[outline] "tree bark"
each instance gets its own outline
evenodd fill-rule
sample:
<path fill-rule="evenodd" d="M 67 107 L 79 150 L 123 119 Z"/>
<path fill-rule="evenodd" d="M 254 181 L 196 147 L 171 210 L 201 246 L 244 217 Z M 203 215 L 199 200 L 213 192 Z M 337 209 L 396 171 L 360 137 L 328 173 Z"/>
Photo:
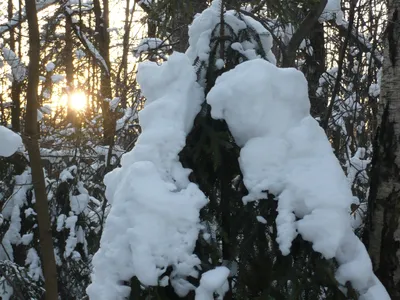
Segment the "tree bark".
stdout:
<path fill-rule="evenodd" d="M 388 4 L 388 27 L 386 32 L 382 82 L 381 87 L 381 95 L 378 120 L 379 127 L 377 128 L 372 165 L 368 216 L 367 223 L 363 238 L 368 249 L 377 275 L 386 288 L 392 299 L 400 299 L 400 149 L 399 145 L 400 137 L 400 100 L 399 96 L 400 90 L 400 61 L 398 55 L 400 48 L 399 40 L 400 34 L 399 14 L 400 0 L 390 0 Z"/>
<path fill-rule="evenodd" d="M 45 280 L 45 300 L 58 300 L 57 276 L 52 237 L 49 212 L 43 172 L 38 141 L 37 118 L 39 73 L 40 46 L 39 31 L 36 8 L 36 0 L 25 0 L 29 32 L 29 59 L 27 97 L 25 136 L 25 142 L 29 155 L 32 175 L 32 179 L 36 201 L 35 207 L 37 216 L 39 231 L 41 254 L 41 258 L 43 269 L 43 273 Z"/>
<path fill-rule="evenodd" d="M 207 1 L 203 0 L 194 0 L 190 1 L 176 1 L 176 14 L 173 19 L 172 30 L 173 28 L 172 40 L 174 44 L 173 49 L 179 52 L 185 52 L 188 47 L 188 42 L 189 38 L 188 33 L 188 25 L 191 24 L 196 13 L 200 13 L 207 8 Z"/>
<path fill-rule="evenodd" d="M 15 80 L 13 80 L 11 88 L 11 99 L 13 104 L 11 110 L 11 118 L 12 130 L 16 132 L 20 132 L 20 99 L 21 87 L 21 83 Z M 15 35 L 14 28 L 10 28 L 10 39 L 9 43 L 10 45 L 10 49 L 15 53 L 17 53 L 15 45 Z M 10 21 L 14 17 L 13 12 L 13 5 L 12 0 L 8 0 L 8 17 Z"/>
<path fill-rule="evenodd" d="M 306 62 L 307 68 L 305 71 L 305 75 L 307 79 L 308 83 L 309 96 L 311 105 L 311 113 L 314 117 L 318 117 L 322 118 L 327 106 L 327 98 L 318 96 L 316 92 L 319 86 L 319 80 L 321 76 L 326 70 L 325 65 L 326 54 L 325 47 L 324 30 L 324 26 L 321 22 L 316 22 L 313 28 L 310 33 L 310 45 L 313 50 L 312 54 L 306 56 Z"/>
<path fill-rule="evenodd" d="M 108 30 L 109 26 L 109 4 L 108 0 L 103 0 L 103 10 L 101 9 L 100 0 L 94 0 L 93 2 L 96 21 L 96 31 L 98 34 L 96 35 L 100 54 L 106 63 L 108 68 L 108 72 L 102 68 L 100 83 L 101 103 L 103 118 L 103 125 L 104 131 L 103 136 L 105 145 L 112 146 L 114 142 L 115 126 L 115 121 L 112 113 L 109 108 L 109 102 L 105 101 L 107 99 L 111 100 L 112 98 L 110 66 L 110 56 L 109 54 L 110 38 Z"/>
<path fill-rule="evenodd" d="M 71 94 L 74 88 L 73 75 L 73 47 L 72 30 L 70 22 L 66 21 L 65 28 L 65 67 L 68 99 L 67 104 L 67 120 L 75 125 L 76 117 L 76 112 L 72 106 L 71 101 Z"/>
<path fill-rule="evenodd" d="M 130 31 L 132 26 L 133 18 L 133 13 L 130 12 L 130 0 L 126 0 L 125 13 L 124 29 L 123 42 L 123 51 L 120 65 L 117 76 L 117 83 L 116 88 L 117 92 L 117 96 L 120 97 L 121 105 L 124 109 L 127 107 L 127 95 L 128 87 L 126 83 L 128 75 L 128 59 L 129 49 Z"/>

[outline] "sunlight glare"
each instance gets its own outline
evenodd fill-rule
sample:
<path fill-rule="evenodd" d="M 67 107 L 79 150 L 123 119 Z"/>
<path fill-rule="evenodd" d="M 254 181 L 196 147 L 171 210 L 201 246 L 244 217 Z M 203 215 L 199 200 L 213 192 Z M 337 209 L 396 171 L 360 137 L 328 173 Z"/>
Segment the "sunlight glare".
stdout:
<path fill-rule="evenodd" d="M 70 101 L 71 108 L 77 111 L 81 111 L 85 109 L 86 105 L 86 97 L 85 93 L 81 92 L 74 92 L 76 93 L 72 93 L 70 97 Z"/>

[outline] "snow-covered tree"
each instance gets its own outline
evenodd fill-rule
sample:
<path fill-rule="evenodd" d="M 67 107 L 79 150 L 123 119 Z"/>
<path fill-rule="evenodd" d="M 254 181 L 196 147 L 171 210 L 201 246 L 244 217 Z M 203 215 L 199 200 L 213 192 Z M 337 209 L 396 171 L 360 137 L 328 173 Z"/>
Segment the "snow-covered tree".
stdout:
<path fill-rule="evenodd" d="M 202 300 L 223 299 L 319 299 L 324 298 L 347 299 L 390 299 L 384 288 L 374 275 L 367 251 L 352 229 L 350 215 L 353 198 L 348 181 L 323 130 L 310 114 L 307 83 L 302 73 L 293 69 L 281 69 L 275 66 L 275 58 L 272 52 L 272 35 L 260 22 L 236 10 L 225 11 L 223 1 L 215 0 L 202 14 L 196 17 L 189 29 L 189 48 L 185 54 L 173 53 L 162 66 L 150 61 L 139 65 L 138 78 L 146 103 L 139 115 L 142 132 L 133 150 L 122 157 L 121 167 L 106 175 L 106 195 L 112 206 L 103 233 L 99 250 L 94 257 L 92 283 L 87 290 L 90 299 L 176 299 L 180 298 Z"/>

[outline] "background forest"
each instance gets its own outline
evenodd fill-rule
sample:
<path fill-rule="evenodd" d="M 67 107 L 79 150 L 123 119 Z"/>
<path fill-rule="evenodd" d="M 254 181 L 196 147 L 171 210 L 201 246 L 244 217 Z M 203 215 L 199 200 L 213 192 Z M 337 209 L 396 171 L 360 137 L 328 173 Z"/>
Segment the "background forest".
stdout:
<path fill-rule="evenodd" d="M 290 253 L 283 256 L 277 243 L 278 201 L 272 191 L 261 191 L 266 201 L 241 202 L 249 190 L 245 185 L 238 161 L 239 144 L 225 122 L 214 120 L 208 104 L 203 104 L 192 129 L 186 132 L 186 145 L 178 154 L 183 167 L 193 170 L 188 180 L 197 184 L 210 202 L 200 210 L 200 227 L 193 251 L 199 259 L 199 273 L 216 272 L 209 280 L 217 282 L 223 267 L 230 271 L 225 276 L 227 284 L 216 286 L 209 295 L 198 287 L 206 287 L 207 278 L 179 271 L 171 264 L 160 273 L 155 285 L 137 275 L 119 279 L 114 296 L 100 289 L 101 283 L 92 283 L 93 257 L 106 240 L 101 240 L 112 205 L 109 183 L 116 178 L 113 171 L 124 164 L 122 156 L 135 148 L 144 127 L 139 117 L 147 99 L 158 98 L 150 85 L 137 74 L 140 62 L 170 63 L 163 74 L 175 78 L 179 72 L 173 69 L 174 60 L 178 70 L 186 70 L 174 52 L 186 52 L 196 70 L 197 80 L 211 100 L 212 90 L 222 74 L 251 59 L 245 45 L 259 57 L 281 68 L 294 68 L 302 72 L 307 80 L 311 115 L 324 131 L 346 176 L 346 185 L 352 192 L 352 202 L 348 209 L 351 226 L 368 251 L 374 271 L 392 299 L 400 299 L 400 179 L 398 153 L 400 107 L 399 102 L 400 73 L 398 57 L 400 31 L 397 0 L 254 0 L 250 1 L 234 0 L 209 1 L 203 0 L 3 0 L 0 4 L 0 124 L 21 136 L 23 143 L 17 151 L 0 156 L 0 299 L 110 299 L 155 299 L 277 299 L 383 299 L 373 295 L 362 297 L 366 290 L 348 278 L 342 282 L 336 272 L 342 263 L 333 255 L 329 259 L 308 240 L 300 235 L 293 239 Z M 197 26 L 188 27 L 206 9 L 202 16 L 215 14 L 219 21 L 211 24 L 206 59 L 193 50 Z M 0 147 L 12 142 L 2 135 L 4 128 L 0 127 Z M 252 73 L 250 79 L 263 86 L 262 77 Z M 129 216 L 121 216 L 120 225 L 129 224 Z M 265 34 L 271 41 L 270 47 L 265 45 Z M 237 20 L 246 21 L 243 29 Z M 158 129 L 164 133 L 161 120 Z M 156 183 L 147 189 L 158 189 Z M 185 281 L 177 273 L 185 274 Z"/>

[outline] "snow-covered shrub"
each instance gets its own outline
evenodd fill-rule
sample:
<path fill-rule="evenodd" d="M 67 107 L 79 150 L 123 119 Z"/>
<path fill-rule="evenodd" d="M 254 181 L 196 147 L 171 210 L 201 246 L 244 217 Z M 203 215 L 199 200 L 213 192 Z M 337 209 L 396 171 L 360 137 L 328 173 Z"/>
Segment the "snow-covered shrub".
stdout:
<path fill-rule="evenodd" d="M 62 299 L 80 299 L 86 295 L 85 290 L 90 281 L 91 261 L 93 253 L 97 251 L 104 220 L 109 208 L 104 196 L 104 185 L 102 181 L 106 168 L 107 154 L 111 153 L 116 160 L 121 154 L 117 146 L 110 152 L 108 148 L 98 146 L 91 131 L 82 134 L 74 127 L 60 128 L 52 127 L 45 118 L 42 125 L 43 133 L 41 138 L 42 146 L 40 150 L 45 171 L 45 181 L 50 210 L 53 240 L 58 271 L 59 292 Z M 28 158 L 21 145 L 21 137 L 2 126 L 0 134 L 6 133 L 0 138 L 7 142 L 0 152 L 10 157 L 0 157 L 0 203 L 2 207 L 0 230 L 0 259 L 5 263 L 0 266 L 6 277 L 0 273 L 0 284 L 3 284 L 10 297 L 18 297 L 21 292 L 23 296 L 32 295 L 33 299 L 39 299 L 44 292 L 40 288 L 43 284 L 42 266 L 40 256 L 39 237 L 35 207 L 35 202 Z M 15 155 L 10 154 L 20 148 Z"/>

